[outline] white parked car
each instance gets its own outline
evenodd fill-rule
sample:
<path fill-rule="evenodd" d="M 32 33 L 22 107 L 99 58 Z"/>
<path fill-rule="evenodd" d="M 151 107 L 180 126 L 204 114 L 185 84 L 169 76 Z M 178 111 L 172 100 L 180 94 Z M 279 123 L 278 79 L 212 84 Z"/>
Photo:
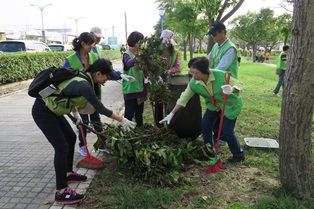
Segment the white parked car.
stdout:
<path fill-rule="evenodd" d="M 40 52 L 51 51 L 51 50 L 48 46 L 48 45 L 40 41 L 32 40 L 8 40 L 4 41 L 0 41 L 0 51 L 1 51 L 5 54 L 13 53 L 28 52 Z"/>
<path fill-rule="evenodd" d="M 48 45 L 51 50 L 54 51 L 72 51 L 73 49 L 71 45 L 65 44 L 52 44 Z"/>

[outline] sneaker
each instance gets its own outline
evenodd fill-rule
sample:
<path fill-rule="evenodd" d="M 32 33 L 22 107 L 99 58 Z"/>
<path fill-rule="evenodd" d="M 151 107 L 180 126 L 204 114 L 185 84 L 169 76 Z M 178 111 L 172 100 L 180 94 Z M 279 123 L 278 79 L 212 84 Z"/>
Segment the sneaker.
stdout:
<path fill-rule="evenodd" d="M 225 141 L 221 141 L 220 139 L 219 144 L 219 146 L 226 146 L 227 144 L 227 142 Z"/>
<path fill-rule="evenodd" d="M 98 149 L 100 151 L 108 154 L 112 154 L 109 149 L 108 146 L 108 145 L 105 141 L 103 144 L 105 145 L 103 147 Z"/>
<path fill-rule="evenodd" d="M 60 204 L 74 204 L 80 202 L 84 197 L 84 195 L 78 194 L 72 189 L 68 187 L 65 191 L 61 194 L 58 192 L 55 193 L 55 202 L 59 203 Z"/>
<path fill-rule="evenodd" d="M 78 151 L 81 155 L 85 157 L 86 155 L 87 157 L 87 151 L 85 146 L 81 146 L 83 147 L 79 147 Z"/>
<path fill-rule="evenodd" d="M 67 183 L 83 182 L 87 180 L 87 177 L 84 175 L 79 174 L 76 172 L 72 171 L 72 173 L 68 176 L 67 177 Z"/>
<path fill-rule="evenodd" d="M 109 149 L 105 147 L 106 148 L 99 148 L 98 150 L 105 153 L 110 154 L 112 154 Z"/>
<path fill-rule="evenodd" d="M 233 163 L 235 163 L 240 162 L 245 160 L 245 156 L 235 156 L 228 158 L 227 161 Z"/>
<path fill-rule="evenodd" d="M 273 95 L 278 97 L 281 96 L 277 93 L 273 93 Z"/>

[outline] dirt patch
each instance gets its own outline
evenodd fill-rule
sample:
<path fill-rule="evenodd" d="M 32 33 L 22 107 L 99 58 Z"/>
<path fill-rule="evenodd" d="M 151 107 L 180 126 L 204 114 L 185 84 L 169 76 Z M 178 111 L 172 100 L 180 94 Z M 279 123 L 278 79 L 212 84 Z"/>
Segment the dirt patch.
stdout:
<path fill-rule="evenodd" d="M 18 82 L 8 84 L 0 85 L 0 97 L 3 96 L 19 91 L 27 89 L 32 81 L 32 79 L 30 79 L 30 80 Z"/>

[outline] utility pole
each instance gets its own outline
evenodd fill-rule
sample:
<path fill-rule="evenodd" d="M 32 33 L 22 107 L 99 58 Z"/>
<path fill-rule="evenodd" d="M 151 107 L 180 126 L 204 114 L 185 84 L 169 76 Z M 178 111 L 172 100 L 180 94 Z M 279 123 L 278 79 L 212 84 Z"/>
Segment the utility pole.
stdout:
<path fill-rule="evenodd" d="M 125 44 L 127 45 L 128 32 L 127 31 L 127 16 L 125 11 L 125 37 L 126 43 Z"/>

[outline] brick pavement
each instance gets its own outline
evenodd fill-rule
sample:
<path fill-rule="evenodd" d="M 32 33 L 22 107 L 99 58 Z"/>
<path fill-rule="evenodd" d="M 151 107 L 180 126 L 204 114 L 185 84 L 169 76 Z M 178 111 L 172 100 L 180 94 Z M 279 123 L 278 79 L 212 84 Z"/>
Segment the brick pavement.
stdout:
<path fill-rule="evenodd" d="M 76 208 L 76 205 L 66 206 L 51 203 L 54 199 L 55 187 L 55 175 L 53 165 L 53 148 L 33 121 L 31 114 L 31 110 L 34 99 L 28 96 L 25 88 L 24 90 L 8 95 L 0 97 L 0 116 L 1 143 L 0 156 L 0 209 L 17 209 L 21 208 L 26 209 L 59 209 Z M 123 111 L 123 99 L 120 81 L 108 81 L 103 88 L 103 103 L 110 109 L 116 112 Z M 88 175 L 88 181 L 82 183 L 69 185 L 78 192 L 85 193 L 95 173 L 95 170 L 84 169 L 80 168 L 77 172 Z M 87 137 L 90 150 L 92 150 L 92 145 L 97 137 L 90 132 Z M 121 71 L 121 62 L 114 62 L 114 68 Z M 83 158 L 76 152 L 74 158 L 74 163 Z M 102 121 L 109 123 L 113 121 L 102 115 Z M 92 152 L 92 155 L 101 158 L 103 154 L 98 152 Z M 76 151 L 79 146 L 75 146 Z M 74 124 L 72 128 L 76 129 Z"/>

